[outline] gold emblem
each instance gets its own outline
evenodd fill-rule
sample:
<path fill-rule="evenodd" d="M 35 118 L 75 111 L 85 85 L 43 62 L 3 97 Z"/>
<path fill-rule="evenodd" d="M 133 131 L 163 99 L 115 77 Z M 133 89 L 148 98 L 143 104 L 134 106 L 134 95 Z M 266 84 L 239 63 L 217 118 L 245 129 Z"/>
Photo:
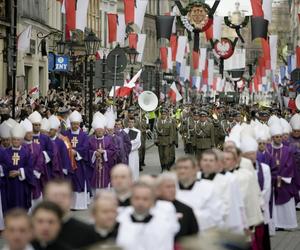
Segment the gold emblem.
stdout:
<path fill-rule="evenodd" d="M 15 152 L 12 157 L 13 165 L 13 166 L 17 166 L 19 162 L 20 158 L 19 154 L 16 152 Z"/>
<path fill-rule="evenodd" d="M 76 148 L 78 141 L 77 137 L 73 137 L 71 141 L 73 149 L 74 148 Z"/>

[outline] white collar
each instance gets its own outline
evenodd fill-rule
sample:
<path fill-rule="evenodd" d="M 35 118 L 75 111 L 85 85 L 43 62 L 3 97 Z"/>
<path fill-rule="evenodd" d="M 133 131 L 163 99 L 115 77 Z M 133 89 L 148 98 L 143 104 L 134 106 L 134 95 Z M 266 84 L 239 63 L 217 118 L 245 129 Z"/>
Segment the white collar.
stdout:
<path fill-rule="evenodd" d="M 32 141 L 30 141 L 24 140 L 24 143 L 28 145 L 31 145 L 32 143 Z"/>
<path fill-rule="evenodd" d="M 80 131 L 80 129 L 76 130 L 78 131 L 73 131 L 71 128 L 71 134 L 75 135 L 79 135 Z"/>
<path fill-rule="evenodd" d="M 20 146 L 17 148 L 16 148 L 12 146 L 12 150 L 21 150 L 21 146 Z"/>
<path fill-rule="evenodd" d="M 277 146 L 278 145 L 274 145 L 273 141 L 272 144 L 271 144 L 274 149 L 279 149 L 283 147 L 283 146 L 282 142 L 281 145 Z"/>
<path fill-rule="evenodd" d="M 50 138 L 53 142 L 57 137 L 57 135 L 53 136 L 55 137 L 50 137 Z"/>

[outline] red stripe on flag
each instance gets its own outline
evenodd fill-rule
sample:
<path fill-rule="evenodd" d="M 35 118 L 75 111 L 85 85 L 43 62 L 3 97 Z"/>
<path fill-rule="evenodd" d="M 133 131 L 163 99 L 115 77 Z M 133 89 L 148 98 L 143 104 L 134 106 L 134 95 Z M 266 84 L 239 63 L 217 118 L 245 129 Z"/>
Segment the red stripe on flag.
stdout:
<path fill-rule="evenodd" d="M 177 47 L 177 36 L 173 34 L 172 34 L 170 38 L 170 45 L 172 53 L 172 60 L 173 62 L 176 61 Z"/>
<path fill-rule="evenodd" d="M 117 89 L 116 90 L 116 96 L 121 97 L 129 96 L 132 90 L 132 88 L 125 87 L 121 87 Z"/>
<path fill-rule="evenodd" d="M 193 69 L 196 70 L 199 68 L 199 59 L 200 55 L 198 51 L 193 51 L 192 58 L 193 56 Z"/>
<path fill-rule="evenodd" d="M 136 33 L 131 33 L 128 35 L 129 47 L 131 48 L 135 48 L 135 49 L 137 48 L 137 44 L 138 36 Z"/>
<path fill-rule="evenodd" d="M 209 25 L 211 26 L 205 31 L 206 38 L 208 41 L 212 39 L 213 39 L 213 25 Z"/>
<path fill-rule="evenodd" d="M 206 60 L 205 66 L 205 70 L 202 71 L 202 83 L 204 84 L 208 84 L 208 60 Z"/>
<path fill-rule="evenodd" d="M 296 52 L 297 64 L 297 68 L 300 68 L 300 48 L 298 45 L 296 48 Z"/>
<path fill-rule="evenodd" d="M 262 47 L 263 51 L 263 55 L 265 62 L 265 68 L 267 69 L 271 69 L 271 63 L 270 46 L 269 41 L 263 38 L 261 38 Z"/>
<path fill-rule="evenodd" d="M 259 57 L 258 60 L 259 67 L 257 67 L 259 71 L 261 77 L 266 76 L 266 72 L 265 59 L 263 57 Z"/>
<path fill-rule="evenodd" d="M 117 14 L 108 13 L 107 15 L 108 19 L 108 25 L 109 35 L 108 42 L 111 43 L 115 41 L 116 41 L 117 35 Z"/>
<path fill-rule="evenodd" d="M 251 2 L 251 3 L 253 14 L 251 14 L 255 17 L 263 17 L 264 15 L 264 13 L 262 7 L 262 0 L 250 0 Z"/>
<path fill-rule="evenodd" d="M 68 27 L 69 30 L 73 30 L 76 29 L 76 0 L 65 0 L 66 16 L 66 23 Z"/>
<path fill-rule="evenodd" d="M 163 70 L 167 70 L 168 67 L 167 58 L 168 49 L 165 47 L 161 47 L 160 50 L 160 55 L 162 64 L 162 68 Z"/>
<path fill-rule="evenodd" d="M 126 25 L 131 24 L 129 23 L 134 23 L 134 16 L 135 12 L 134 14 L 135 4 L 135 0 L 124 0 L 124 7 L 125 21 Z"/>
<path fill-rule="evenodd" d="M 173 103 L 176 103 L 176 94 L 174 90 L 170 88 L 168 94 L 168 95 L 170 99 Z"/>

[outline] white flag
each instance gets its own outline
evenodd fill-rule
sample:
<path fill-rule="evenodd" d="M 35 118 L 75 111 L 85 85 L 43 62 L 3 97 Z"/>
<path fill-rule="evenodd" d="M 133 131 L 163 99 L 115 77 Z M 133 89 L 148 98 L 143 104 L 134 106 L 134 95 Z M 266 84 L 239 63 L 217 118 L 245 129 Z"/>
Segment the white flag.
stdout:
<path fill-rule="evenodd" d="M 30 24 L 26 29 L 21 32 L 18 37 L 18 42 L 17 49 L 20 51 L 24 51 L 28 50 L 30 46 L 30 42 L 32 30 L 32 26 Z"/>
<path fill-rule="evenodd" d="M 78 29 L 84 31 L 87 26 L 87 15 L 88 11 L 89 1 L 85 0 L 77 0 L 76 18 L 76 29 Z"/>

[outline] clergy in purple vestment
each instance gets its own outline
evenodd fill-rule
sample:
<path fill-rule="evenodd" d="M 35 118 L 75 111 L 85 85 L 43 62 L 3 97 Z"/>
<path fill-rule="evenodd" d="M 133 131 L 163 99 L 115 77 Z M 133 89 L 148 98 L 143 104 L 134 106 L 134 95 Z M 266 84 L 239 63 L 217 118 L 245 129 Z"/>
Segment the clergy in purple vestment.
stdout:
<path fill-rule="evenodd" d="M 31 155 L 32 159 L 33 172 L 34 176 L 34 186 L 32 192 L 32 198 L 33 200 L 37 200 L 42 197 L 42 192 L 46 183 L 49 179 L 48 171 L 46 163 L 42 152 L 41 145 L 33 142 L 33 127 L 31 122 L 27 119 L 26 119 L 20 123 L 23 127 L 25 131 L 24 143 L 24 147 L 26 147 L 29 151 Z"/>
<path fill-rule="evenodd" d="M 280 228 L 289 229 L 297 227 L 297 220 L 295 208 L 295 202 L 299 200 L 298 185 L 298 181 L 295 164 L 293 156 L 293 152 L 291 148 L 282 144 L 282 139 L 283 130 L 280 124 L 276 123 L 270 127 L 270 131 L 272 138 L 272 143 L 268 145 L 266 150 L 272 157 L 275 163 L 275 166 L 278 170 L 278 175 L 277 180 L 275 186 L 275 207 L 276 211 L 275 218 L 275 227 Z"/>
<path fill-rule="evenodd" d="M 34 186 L 33 168 L 32 163 L 32 157 L 28 149 L 24 146 L 22 146 L 22 141 L 25 135 L 25 131 L 22 125 L 18 124 L 13 127 L 11 131 L 12 137 L 12 146 L 5 150 L 5 156 L 7 160 L 7 165 L 5 165 L 3 170 L 4 176 L 5 187 L 7 191 L 4 198 L 7 205 L 6 209 L 8 210 L 16 207 L 20 207 L 28 210 L 31 206 L 32 193 L 32 189 Z"/>
<path fill-rule="evenodd" d="M 122 128 L 122 121 L 120 120 L 116 120 L 115 127 L 115 134 L 121 143 L 120 146 L 120 162 L 117 163 L 122 163 L 128 165 L 129 161 L 129 155 L 131 151 L 131 146 L 132 148 L 131 142 L 129 136 Z"/>
<path fill-rule="evenodd" d="M 87 209 L 88 197 L 88 192 L 92 190 L 90 190 L 90 185 L 88 177 L 88 173 L 91 172 L 89 169 L 90 168 L 89 163 L 89 148 L 88 150 L 89 140 L 87 134 L 80 129 L 80 123 L 82 120 L 81 114 L 77 111 L 73 111 L 69 117 L 71 125 L 71 129 L 67 130 L 64 134 L 70 141 L 72 146 L 73 153 L 73 157 L 77 165 L 73 167 L 74 173 L 72 176 L 72 181 L 74 192 L 74 203 L 72 207 L 74 209 L 79 210 L 83 209 Z"/>
<path fill-rule="evenodd" d="M 116 149 L 112 141 L 112 137 L 108 135 L 104 135 L 105 131 L 104 128 L 96 128 L 95 131 L 95 135 L 92 135 L 89 139 L 89 155 L 93 172 L 90 180 L 92 189 L 95 190 L 108 187 L 110 183 L 110 173 L 112 168 L 115 164 L 115 157 Z"/>
<path fill-rule="evenodd" d="M 51 115 L 48 120 L 49 122 L 49 127 L 50 129 L 49 134 L 50 138 L 53 143 L 53 153 L 54 155 L 52 163 L 52 177 L 55 178 L 61 178 L 70 176 L 73 172 L 72 166 L 70 158 L 71 154 L 70 155 L 67 147 L 71 147 L 70 142 L 67 138 L 62 136 L 59 134 L 59 130 L 61 125 L 61 123 L 58 117 L 54 115 Z"/>
<path fill-rule="evenodd" d="M 93 170 L 91 176 L 91 186 L 93 190 L 95 190 L 108 187 L 110 183 L 110 173 L 111 169 L 115 164 L 115 157 L 116 149 L 113 143 L 111 136 L 105 134 L 105 129 L 107 125 L 107 119 L 104 115 L 100 114 L 93 118 L 92 127 L 95 133 L 89 139 L 89 157 L 91 166 Z"/>

